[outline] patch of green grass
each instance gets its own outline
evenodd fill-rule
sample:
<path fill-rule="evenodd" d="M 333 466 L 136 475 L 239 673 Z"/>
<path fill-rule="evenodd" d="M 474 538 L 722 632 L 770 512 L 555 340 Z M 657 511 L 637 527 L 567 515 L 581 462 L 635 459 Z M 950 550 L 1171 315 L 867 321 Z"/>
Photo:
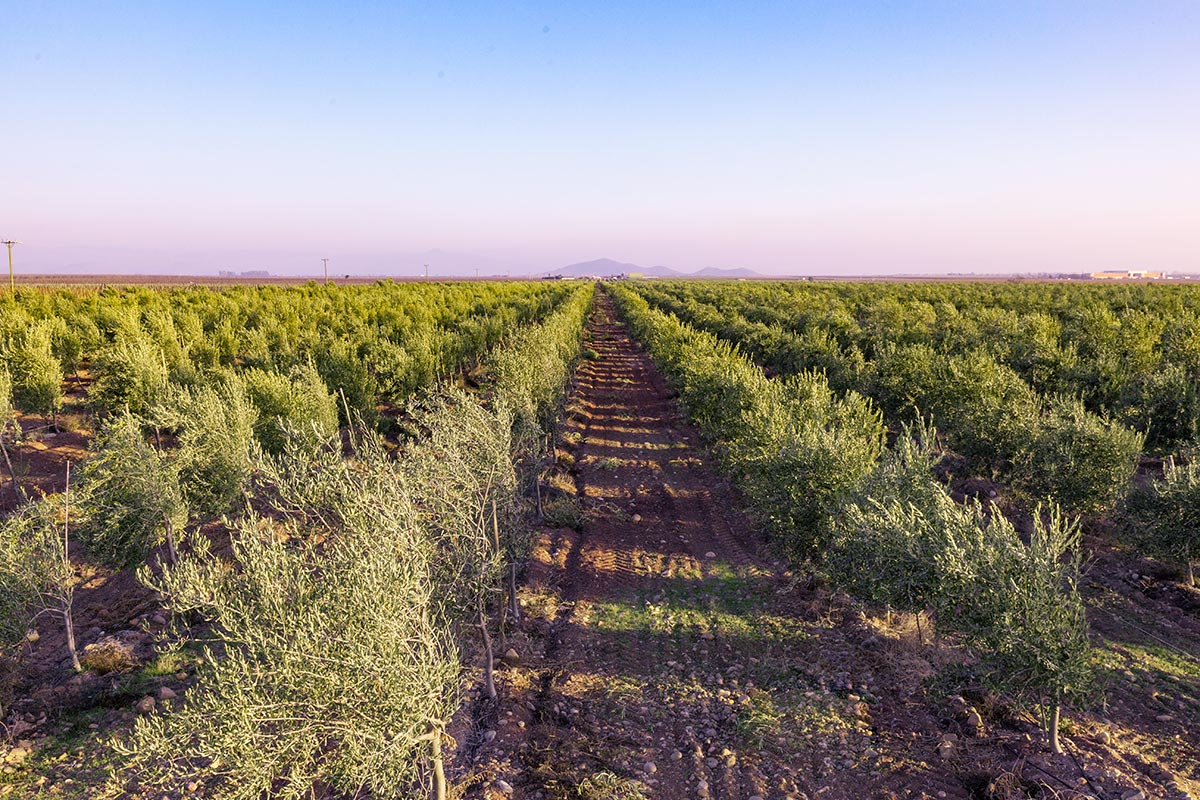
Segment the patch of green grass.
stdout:
<path fill-rule="evenodd" d="M 752 693 L 750 701 L 739 708 L 736 717 L 736 726 L 739 736 L 755 748 L 762 748 L 768 738 L 772 738 L 780 734 L 786 717 L 776 706 L 770 694 L 762 691 Z"/>
<path fill-rule="evenodd" d="M 60 719 L 59 727 L 38 742 L 38 749 L 21 764 L 11 768 L 12 772 L 0 774 L 0 800 L 51 797 L 69 800 L 94 800 L 112 795 L 102 793 L 101 788 L 120 761 L 111 744 L 113 732 L 104 728 L 110 710 L 103 707 L 92 707 Z"/>
<path fill-rule="evenodd" d="M 575 498 L 564 496 L 547 500 L 543 505 L 543 516 L 545 524 L 552 527 L 569 528 L 576 530 L 581 530 L 585 522 L 584 513 L 579 503 Z"/>
<path fill-rule="evenodd" d="M 632 676 L 613 676 L 606 679 L 604 690 L 605 699 L 614 715 L 622 719 L 625 715 L 625 709 L 643 702 L 645 682 Z"/>
<path fill-rule="evenodd" d="M 610 772 L 604 771 L 595 774 L 581 782 L 577 790 L 579 800 L 645 800 L 647 795 L 643 786 L 637 782 L 619 777 Z"/>
<path fill-rule="evenodd" d="M 123 678 L 114 685 L 113 694 L 121 696 L 141 696 L 150 693 L 162 683 L 164 678 L 183 672 L 192 671 L 202 661 L 201 644 L 189 642 L 182 647 L 170 649 L 161 653 L 152 661 L 148 663 L 141 669 Z"/>

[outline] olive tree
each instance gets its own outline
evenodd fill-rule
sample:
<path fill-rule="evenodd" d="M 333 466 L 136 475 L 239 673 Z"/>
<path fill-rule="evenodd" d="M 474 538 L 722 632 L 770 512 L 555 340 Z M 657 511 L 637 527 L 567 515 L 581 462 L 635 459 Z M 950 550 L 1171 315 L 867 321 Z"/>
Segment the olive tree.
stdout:
<path fill-rule="evenodd" d="M 826 564 L 834 580 L 862 600 L 884 604 L 890 608 L 915 613 L 934 609 L 942 602 L 944 555 L 948 541 L 962 524 L 963 511 L 930 474 L 936 455 L 934 450 L 935 432 L 931 427 L 906 427 L 892 449 L 887 450 L 877 468 L 864 478 L 837 516 Z"/>
<path fill-rule="evenodd" d="M 140 576 L 158 590 L 172 611 L 198 613 L 209 621 L 213 642 L 181 707 L 168 714 L 140 719 L 123 750 L 127 758 L 123 776 L 136 775 L 141 786 L 172 787 L 187 779 L 203 782 L 207 796 L 232 800 L 255 800 L 267 794 L 301 799 L 324 787 L 350 795 L 365 790 L 377 797 L 411 796 L 432 779 L 445 791 L 440 758 L 444 726 L 458 703 L 460 658 L 444 617 L 438 545 L 423 525 L 421 508 L 380 445 L 367 441 L 353 462 L 343 461 L 337 442 L 314 450 L 290 444 L 277 464 L 265 463 L 256 491 L 269 517 L 250 512 L 231 526 L 232 565 L 212 552 L 198 537 L 178 564 L 155 576 L 144 568 Z M 321 513 L 311 513 L 295 500 L 314 495 L 323 498 Z"/>
<path fill-rule="evenodd" d="M 58 426 L 57 415 L 63 405 L 63 372 L 61 364 L 54 354 L 52 344 L 53 327 L 47 320 L 28 326 L 21 337 L 11 343 L 7 355 L 12 381 L 12 397 L 17 409 L 50 418 L 56 431 Z"/>
<path fill-rule="evenodd" d="M 0 522 L 0 644 L 6 657 L 10 657 L 15 644 L 23 640 L 27 629 L 36 617 L 46 613 L 58 615 L 64 621 L 68 652 L 75 669 L 81 670 L 75 643 L 72 607 L 76 576 L 70 556 L 70 476 L 68 467 L 68 488 L 64 494 L 47 497 L 43 502 L 25 504 L 15 514 Z"/>
<path fill-rule="evenodd" d="M 1132 492 L 1124 502 L 1121 515 L 1126 525 L 1142 548 L 1155 555 L 1169 559 L 1180 565 L 1186 573 L 1189 586 L 1196 586 L 1194 562 L 1200 555 L 1200 468 L 1195 461 L 1178 466 L 1172 459 L 1167 464 L 1163 476 Z"/>
<path fill-rule="evenodd" d="M 12 400 L 12 383 L 10 374 L 7 370 L 0 368 L 0 455 L 3 459 L 11 483 L 14 499 L 19 503 L 24 493 L 20 486 L 12 464 L 6 440 L 11 430 L 17 430 L 17 423 L 15 417 L 15 410 Z"/>
<path fill-rule="evenodd" d="M 81 471 L 81 491 L 79 536 L 96 558 L 109 564 L 126 568 L 145 560 L 153 547 L 166 542 L 170 561 L 176 561 L 178 533 L 187 521 L 187 508 L 180 485 L 177 465 L 148 443 L 137 418 L 127 413 L 113 418 L 103 429 Z"/>
<path fill-rule="evenodd" d="M 422 436 L 407 448 L 397 467 L 404 485 L 414 500 L 418 516 L 440 556 L 432 564 L 436 572 L 433 580 L 441 589 L 447 621 L 470 620 L 478 627 L 484 648 L 485 689 L 492 699 L 496 694 L 492 677 L 493 653 L 488 608 L 490 598 L 500 582 L 506 555 L 514 551 L 513 540 L 521 535 L 508 417 L 494 415 L 460 392 L 448 391 L 429 396 L 418 404 L 413 415 L 421 421 Z"/>
<path fill-rule="evenodd" d="M 98 409 L 113 414 L 128 411 L 134 414 L 145 414 L 152 405 L 166 399 L 169 395 L 170 374 L 164 352 L 156 342 L 143 332 L 121 332 L 114 342 L 101 350 L 95 361 L 97 378 L 89 394 L 89 399 Z"/>
<path fill-rule="evenodd" d="M 259 415 L 246 394 L 241 381 L 231 373 L 214 385 L 177 391 L 172 401 L 152 409 L 152 416 L 156 423 L 175 432 L 177 445 L 173 458 L 179 474 L 179 483 L 189 507 L 199 514 L 212 517 L 228 511 L 237 500 L 250 479 L 254 454 L 258 447 L 253 431 Z"/>
<path fill-rule="evenodd" d="M 1067 521 L 1057 509 L 1037 510 L 1028 545 L 1003 515 L 987 510 L 975 500 L 959 505 L 922 467 L 929 460 L 902 437 L 898 448 L 864 484 L 861 495 L 844 509 L 838 521 L 828 563 L 835 580 L 861 598 L 915 612 L 933 610 L 940 633 L 957 635 L 979 656 L 985 682 L 1020 702 L 1037 705 L 1045 710 L 1045 728 L 1051 749 L 1059 754 L 1058 728 L 1063 704 L 1086 694 L 1092 678 L 1084 605 L 1078 590 L 1080 563 L 1078 526 Z"/>
<path fill-rule="evenodd" d="M 1037 500 L 1051 499 L 1070 513 L 1098 513 L 1110 510 L 1125 493 L 1136 468 L 1145 443 L 1143 435 L 1086 410 L 1078 399 L 1056 397 L 1046 402 L 1043 412 L 1029 423 L 1014 454 L 1013 482 Z"/>
<path fill-rule="evenodd" d="M 1078 525 L 1066 519 L 1057 508 L 1038 508 L 1034 515 L 1034 526 L 1026 545 L 1010 522 L 1001 515 L 992 516 L 979 528 L 981 535 L 967 548 L 963 561 L 970 570 L 947 613 L 955 630 L 966 633 L 984 663 L 986 681 L 1020 701 L 1031 703 L 1043 708 L 1045 730 L 1051 751 L 1060 754 L 1059 725 L 1063 704 L 1087 693 L 1093 677 L 1084 603 L 1078 591 L 1081 569 Z"/>
<path fill-rule="evenodd" d="M 247 393 L 257 412 L 258 418 L 255 424 L 255 433 L 263 448 L 273 454 L 283 453 L 289 437 L 298 437 L 311 445 L 321 442 L 338 430 L 338 413 L 336 401 L 314 366 L 306 363 L 293 368 L 289 374 L 255 369 L 247 370 L 243 376 Z"/>
<path fill-rule="evenodd" d="M 811 372 L 784 380 L 762 381 L 753 406 L 746 414 L 747 434 L 729 444 L 729 458 L 756 513 L 772 526 L 780 544 L 796 558 L 819 557 L 829 543 L 831 517 L 862 477 L 872 470 L 882 451 L 884 430 L 882 420 L 872 403 L 853 391 L 840 397 L 833 393 L 824 377 Z"/>

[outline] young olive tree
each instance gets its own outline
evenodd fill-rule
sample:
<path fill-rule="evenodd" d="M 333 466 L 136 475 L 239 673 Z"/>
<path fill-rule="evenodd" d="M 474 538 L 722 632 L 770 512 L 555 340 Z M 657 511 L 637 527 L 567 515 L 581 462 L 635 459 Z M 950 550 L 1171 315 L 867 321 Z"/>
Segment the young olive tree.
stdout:
<path fill-rule="evenodd" d="M 70 475 L 68 466 L 67 491 L 62 495 L 53 495 L 40 502 L 24 504 L 15 514 L 0 522 L 0 641 L 5 657 L 10 657 L 15 644 L 23 640 L 27 629 L 35 618 L 46 613 L 59 615 L 64 623 L 69 655 L 76 670 L 81 670 L 75 643 L 72 607 L 76 576 L 70 557 Z"/>
<path fill-rule="evenodd" d="M 1196 585 L 1194 563 L 1200 556 L 1200 468 L 1195 461 L 1182 465 L 1177 465 L 1171 460 L 1166 467 L 1162 478 L 1134 491 L 1125 499 L 1121 516 L 1141 547 L 1150 553 L 1177 562 L 1185 571 L 1189 587 Z"/>
<path fill-rule="evenodd" d="M 48 320 L 31 324 L 17 340 L 11 343 L 7 356 L 12 380 L 12 397 L 17 409 L 50 418 L 55 429 L 58 429 L 57 415 L 63 405 L 63 373 L 61 364 L 53 353 L 52 340 L 53 327 Z"/>
<path fill-rule="evenodd" d="M 315 450 L 289 445 L 279 462 L 265 470 L 256 491 L 271 517 L 250 513 L 231 527 L 232 565 L 209 551 L 199 538 L 178 563 L 156 577 L 144 568 L 140 576 L 158 590 L 172 611 L 201 613 L 210 622 L 213 645 L 181 707 L 168 714 L 140 719 L 124 749 L 127 759 L 122 775 L 136 776 L 140 786 L 167 789 L 189 779 L 203 782 L 206 795 L 224 800 L 256 800 L 266 795 L 301 799 L 327 789 L 351 796 L 365 791 L 374 797 L 411 797 L 433 780 L 444 797 L 441 746 L 445 724 L 457 706 L 460 671 L 459 655 L 445 622 L 436 560 L 443 556 L 420 520 L 422 512 L 378 443 L 366 442 L 353 462 L 344 461 L 336 441 Z M 322 497 L 325 508 L 316 515 L 296 506 L 297 498 Z M 317 479 L 320 489 L 303 486 Z"/>
<path fill-rule="evenodd" d="M 239 379 L 232 373 L 215 385 L 179 390 L 172 402 L 156 407 L 151 414 L 157 423 L 176 432 L 177 447 L 173 457 L 179 473 L 179 482 L 189 507 L 204 516 L 215 517 L 229 510 L 237 500 L 250 480 L 254 455 L 258 448 L 254 433 L 258 416 Z"/>
<path fill-rule="evenodd" d="M 882 453 L 884 430 L 881 416 L 870 402 L 853 391 L 841 397 L 835 396 L 823 376 L 807 373 L 782 381 L 765 381 L 756 396 L 757 401 L 745 418 L 746 436 L 729 443 L 729 458 L 757 514 L 769 522 L 783 546 L 796 558 L 820 557 L 829 543 L 831 517 L 858 483 L 872 469 Z"/>
<path fill-rule="evenodd" d="M 247 393 L 257 412 L 255 433 L 263 448 L 268 452 L 276 455 L 283 452 L 289 437 L 298 437 L 311 446 L 321 443 L 338 430 L 338 417 L 337 402 L 312 364 L 304 364 L 294 368 L 288 375 L 256 369 L 247 370 L 243 375 Z"/>
<path fill-rule="evenodd" d="M 937 457 L 933 449 L 936 431 L 920 425 L 905 428 L 892 449 L 886 451 L 878 467 L 865 477 L 835 519 L 832 540 L 825 561 L 834 581 L 858 598 L 915 614 L 938 607 L 943 591 L 943 564 L 939 556 L 947 547 L 947 539 L 953 537 L 963 512 L 930 472 Z"/>
<path fill-rule="evenodd" d="M 1019 700 L 1041 706 L 1049 745 L 1055 754 L 1061 753 L 1059 725 L 1063 704 L 1088 692 L 1093 678 L 1084 604 L 1078 590 L 1081 567 L 1078 525 L 1067 520 L 1056 507 L 1044 512 L 1041 506 L 1035 511 L 1034 527 L 1028 544 L 1024 544 L 1014 527 L 1000 514 L 988 519 L 974 551 L 964 560 L 973 574 L 961 584 L 946 612 L 955 629 L 968 635 L 981 656 L 989 684 Z"/>
<path fill-rule="evenodd" d="M 95 407 L 110 414 L 118 414 L 124 411 L 139 415 L 144 414 L 155 404 L 163 402 L 169 395 L 170 375 L 165 355 L 157 343 L 143 332 L 120 332 L 115 341 L 100 352 L 95 361 L 97 379 L 88 396 Z"/>
<path fill-rule="evenodd" d="M 1099 513 L 1112 509 L 1126 491 L 1145 444 L 1144 436 L 1117 423 L 1087 411 L 1080 400 L 1060 397 L 1047 402 L 1042 413 L 1031 422 L 1014 454 L 1014 483 L 1038 500 L 1051 499 L 1072 514 Z"/>
<path fill-rule="evenodd" d="M 448 627 L 462 633 L 456 621 L 471 620 L 478 627 L 484 648 L 485 688 L 490 698 L 496 696 L 492 675 L 494 653 L 490 634 L 489 601 L 500 582 L 506 556 L 521 533 L 516 496 L 516 476 L 512 462 L 509 418 L 492 414 L 460 392 L 449 390 L 431 395 L 418 404 L 414 416 L 422 422 L 422 436 L 407 448 L 397 467 L 407 491 L 414 499 L 419 521 L 436 547 L 438 558 L 432 562 L 435 584 L 441 588 Z"/>
<path fill-rule="evenodd" d="M 24 493 L 20 486 L 12 464 L 6 439 L 12 431 L 17 430 L 17 422 L 15 416 L 15 410 L 12 400 L 12 383 L 10 374 L 6 369 L 0 368 L 0 453 L 9 477 L 14 498 L 18 503 L 23 499 Z"/>
<path fill-rule="evenodd" d="M 113 419 L 104 427 L 93 448 L 93 454 L 82 466 L 79 536 L 96 558 L 114 566 L 129 567 L 145 560 L 153 547 L 165 541 L 172 564 L 177 560 L 178 533 L 187 521 L 187 507 L 180 485 L 177 465 L 148 443 L 137 418 L 127 413 Z"/>
<path fill-rule="evenodd" d="M 511 418 L 512 451 L 524 493 L 531 489 L 536 498 L 539 518 L 542 514 L 541 491 L 541 472 L 548 448 L 548 432 L 552 429 L 562 402 L 563 391 L 580 353 L 584 320 L 591 303 L 593 291 L 578 292 L 560 309 L 542 324 L 520 328 L 504 345 L 494 349 L 488 360 L 488 371 L 492 379 L 491 407 L 497 415 Z M 509 554 L 512 569 L 524 554 L 522 549 Z M 515 584 L 515 575 L 509 574 Z"/>

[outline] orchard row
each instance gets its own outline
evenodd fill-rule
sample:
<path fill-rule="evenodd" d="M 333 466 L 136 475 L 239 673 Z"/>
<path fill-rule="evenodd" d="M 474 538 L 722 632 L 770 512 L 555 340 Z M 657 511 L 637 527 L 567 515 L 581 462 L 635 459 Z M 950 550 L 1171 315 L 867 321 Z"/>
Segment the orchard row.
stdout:
<path fill-rule="evenodd" d="M 60 618 L 70 632 L 80 558 L 106 569 L 133 568 L 171 613 L 173 646 L 203 650 L 189 691 L 161 711 L 139 718 L 133 730 L 92 748 L 111 769 L 108 791 L 164 792 L 192 782 L 214 797 L 306 796 L 327 790 L 389 798 L 446 789 L 441 756 L 445 728 L 460 704 L 466 653 L 484 650 L 490 682 L 492 630 L 516 612 L 514 570 L 528 547 L 527 505 L 546 456 L 546 440 L 578 354 L 593 287 L 524 285 L 380 286 L 356 289 L 235 290 L 21 298 L 19 323 L 5 316 L 9 384 L 19 398 L 29 379 L 21 354 L 31 350 L 69 371 L 95 363 L 93 396 L 100 427 L 90 455 L 63 492 L 23 504 L 0 525 L 0 599 L 4 656 L 11 664 L 25 649 L 25 630 L 37 619 Z M 384 439 L 373 412 L 382 403 L 401 403 Z M 71 636 L 67 645 L 77 670 L 91 666 Z M 470 370 L 467 390 L 440 378 Z"/>

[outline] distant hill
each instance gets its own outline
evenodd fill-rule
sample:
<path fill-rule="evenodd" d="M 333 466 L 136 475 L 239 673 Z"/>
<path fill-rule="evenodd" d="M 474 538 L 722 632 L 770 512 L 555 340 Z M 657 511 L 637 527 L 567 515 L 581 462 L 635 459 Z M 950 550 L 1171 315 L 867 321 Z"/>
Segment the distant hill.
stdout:
<path fill-rule="evenodd" d="M 584 277 L 597 276 L 604 277 L 620 275 L 637 274 L 650 277 L 675 278 L 701 277 L 706 278 L 745 278 L 762 277 L 758 272 L 745 268 L 725 269 L 710 267 L 691 273 L 660 265 L 647 267 L 606 258 L 572 264 L 552 272 L 567 277 Z"/>
<path fill-rule="evenodd" d="M 696 277 L 729 278 L 752 278 L 763 277 L 761 274 L 747 268 L 737 268 L 725 269 L 712 267 L 708 267 L 698 271 L 691 276 Z"/>

